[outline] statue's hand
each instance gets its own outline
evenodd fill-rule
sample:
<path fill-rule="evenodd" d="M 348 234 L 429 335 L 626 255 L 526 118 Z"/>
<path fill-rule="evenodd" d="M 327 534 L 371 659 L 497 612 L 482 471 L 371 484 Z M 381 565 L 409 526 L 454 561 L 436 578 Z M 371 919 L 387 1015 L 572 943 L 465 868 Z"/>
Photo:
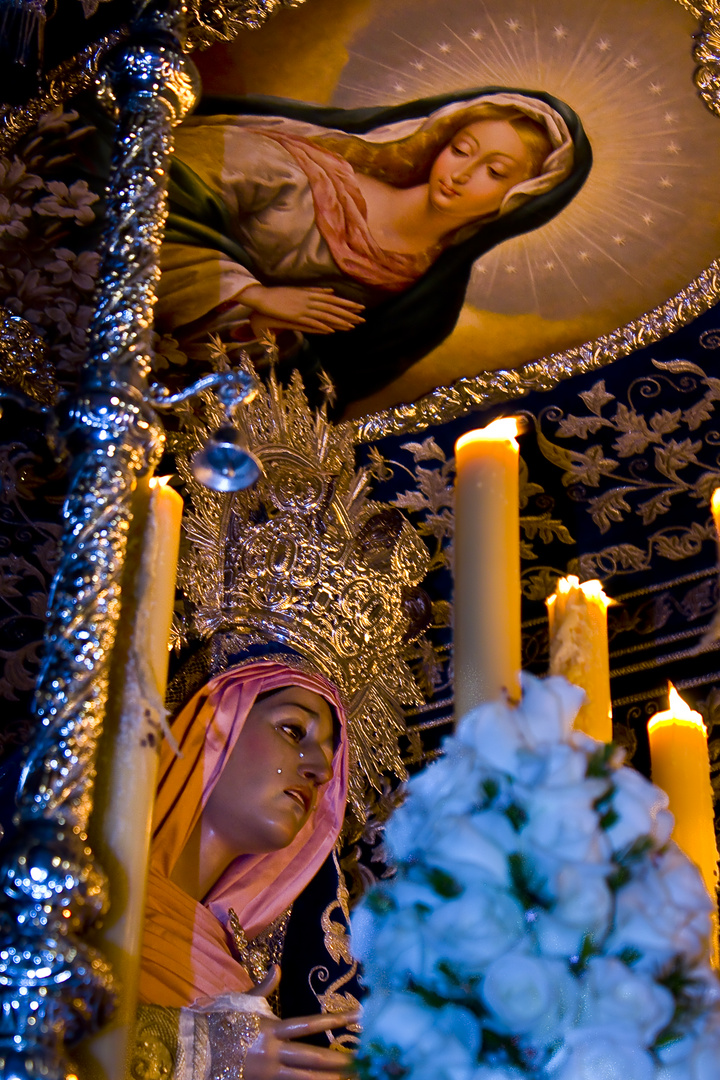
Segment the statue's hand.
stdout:
<path fill-rule="evenodd" d="M 327 1047 L 318 1047 L 293 1041 L 307 1036 L 357 1023 L 360 1016 L 356 1011 L 339 1014 L 328 1014 L 275 1021 L 263 1018 L 260 1022 L 260 1033 L 245 1057 L 244 1072 L 245 1080 L 346 1080 L 352 1070 L 352 1059 L 349 1053 Z"/>
<path fill-rule="evenodd" d="M 322 334 L 351 329 L 365 321 L 360 313 L 365 309 L 362 304 L 336 296 L 331 288 L 284 286 L 265 287 L 259 284 L 254 284 L 243 290 L 237 299 L 242 304 L 252 309 L 251 324 L 256 332 L 260 329 L 289 329 L 301 332 Z"/>
<path fill-rule="evenodd" d="M 306 1036 L 358 1023 L 359 1012 L 334 1013 L 280 1020 L 261 1018 L 259 1036 L 247 1051 L 244 1066 L 244 1080 L 346 1080 L 351 1071 L 352 1059 L 348 1052 L 293 1042 Z M 275 990 L 280 980 L 280 967 L 273 965 L 263 981 L 248 993 L 255 996 L 267 996 Z"/>

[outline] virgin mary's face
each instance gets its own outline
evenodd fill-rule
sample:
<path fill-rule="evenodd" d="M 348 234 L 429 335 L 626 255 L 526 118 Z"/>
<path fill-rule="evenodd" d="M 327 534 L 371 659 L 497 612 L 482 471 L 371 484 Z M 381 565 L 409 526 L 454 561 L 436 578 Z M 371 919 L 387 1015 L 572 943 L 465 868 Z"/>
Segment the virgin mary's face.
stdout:
<path fill-rule="evenodd" d="M 316 804 L 319 789 L 332 778 L 333 746 L 333 714 L 327 701 L 315 692 L 292 686 L 281 689 L 256 703 L 250 711 L 240 735 L 203 811 L 203 826 L 231 844 L 238 854 L 260 853 L 279 850 L 290 844 L 307 821 Z"/>
<path fill-rule="evenodd" d="M 517 184 L 530 177 L 532 170 L 532 160 L 529 152 L 515 128 L 506 120 L 489 119 L 478 121 L 462 128 L 439 154 L 432 165 L 428 186 L 428 198 L 432 210 L 447 217 L 450 229 L 497 212 L 506 193 Z"/>

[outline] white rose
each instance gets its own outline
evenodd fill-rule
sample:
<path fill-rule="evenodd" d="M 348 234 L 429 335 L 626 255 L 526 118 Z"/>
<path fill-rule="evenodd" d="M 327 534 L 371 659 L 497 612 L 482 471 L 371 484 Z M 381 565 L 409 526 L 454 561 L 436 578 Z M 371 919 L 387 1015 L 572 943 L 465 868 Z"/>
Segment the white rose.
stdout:
<path fill-rule="evenodd" d="M 585 697 L 585 692 L 557 675 L 539 679 L 527 673 L 521 672 L 522 699 L 517 711 L 517 726 L 529 747 L 536 747 L 550 743 L 568 741 L 572 728 L 573 721 Z"/>
<path fill-rule="evenodd" d="M 646 1046 L 651 1046 L 659 1034 L 672 1020 L 675 1009 L 674 997 L 668 989 L 655 983 L 650 976 L 634 972 L 623 961 L 610 957 L 597 957 L 590 960 L 583 979 L 585 991 L 582 1014 L 583 1022 L 591 1025 L 602 1024 L 615 1025 L 619 1028 L 626 1024 L 633 1028 L 636 1039 Z"/>
<path fill-rule="evenodd" d="M 483 880 L 502 887 L 509 885 L 509 873 L 506 851 L 486 834 L 494 835 L 492 829 L 482 829 L 478 827 L 485 815 L 478 814 L 471 817 L 443 816 L 436 822 L 423 850 L 423 862 L 428 865 L 438 867 L 451 875 L 464 887 L 480 887 Z M 506 843 L 512 843 L 512 825 L 499 814 L 494 814 L 493 821 L 498 828 L 496 832 Z"/>
<path fill-rule="evenodd" d="M 400 1049 L 402 1065 L 410 1069 L 414 1080 L 471 1080 L 475 1069 L 480 1035 L 477 1021 L 469 1011 L 450 1004 L 439 1009 L 430 1009 L 415 995 L 406 993 L 390 995 L 373 1003 L 373 1010 L 364 1019 L 365 1025 L 363 1044 L 368 1047 L 376 1041 L 389 1048 L 394 1046 Z"/>
<path fill-rule="evenodd" d="M 462 745 L 467 746 L 474 750 L 480 763 L 505 774 L 515 774 L 517 766 L 517 753 L 523 744 L 516 720 L 516 710 L 510 708 L 502 702 L 494 702 L 477 707 L 463 717 L 458 724 L 454 738 Z"/>
<path fill-rule="evenodd" d="M 541 911 L 536 914 L 533 929 L 539 948 L 544 955 L 557 958 L 579 958 L 580 952 L 585 934 L 585 930 L 581 927 L 570 925 L 557 917 L 553 912 Z"/>
<path fill-rule="evenodd" d="M 636 966 L 641 970 L 655 970 L 672 959 L 675 954 L 682 954 L 689 963 L 694 962 L 705 954 L 710 930 L 710 900 L 697 870 L 673 843 L 662 852 L 638 868 L 630 882 L 617 892 L 615 928 L 607 943 L 607 951 L 618 954 L 623 948 L 637 948 L 644 954 Z"/>
<path fill-rule="evenodd" d="M 587 768 L 587 757 L 586 753 L 565 743 L 559 743 L 546 749 L 542 756 L 545 764 L 544 784 L 549 787 L 562 787 L 582 784 L 586 778 Z"/>
<path fill-rule="evenodd" d="M 607 931 L 614 904 L 613 897 L 606 881 L 607 866 L 585 866 L 565 865 L 558 873 L 555 884 L 556 904 L 554 910 L 556 917 L 571 926 L 579 927 L 596 936 L 604 935 Z"/>
<path fill-rule="evenodd" d="M 440 806 L 446 813 L 461 814 L 477 804 L 484 773 L 474 749 L 452 738 L 445 741 L 443 757 L 432 763 L 409 781 L 407 787 L 414 801 L 419 801 L 434 814 Z"/>
<path fill-rule="evenodd" d="M 592 804 L 604 793 L 606 786 L 605 781 L 588 779 L 583 784 L 560 788 L 549 788 L 541 787 L 529 794 L 526 805 L 530 819 L 520 835 L 522 848 L 529 853 L 536 847 L 550 852 L 556 857 L 575 862 L 606 862 L 609 854 L 609 844 L 598 823 L 598 815 Z"/>
<path fill-rule="evenodd" d="M 439 955 L 448 962 L 459 975 L 476 974 L 490 961 L 508 950 L 522 937 L 524 929 L 524 912 L 520 905 L 505 891 L 486 886 L 444 903 L 428 915 L 425 925 L 429 939 L 435 943 Z"/>
<path fill-rule="evenodd" d="M 356 908 L 351 917 L 351 935 L 353 954 L 364 964 L 364 979 L 374 989 L 401 984 L 409 973 L 420 979 L 430 979 L 437 956 L 427 939 L 424 911 L 440 902 L 440 898 L 426 885 L 400 879 L 393 882 L 391 886 L 378 889 Z M 384 913 L 376 910 L 379 901 L 389 905 Z"/>
<path fill-rule="evenodd" d="M 553 1080 L 655 1080 L 655 1068 L 653 1059 L 644 1049 L 607 1026 L 591 1029 L 577 1029 L 568 1031 L 566 1035 L 566 1051 L 556 1072 L 552 1072 Z"/>
<path fill-rule="evenodd" d="M 573 1024 L 577 1010 L 579 995 L 577 981 L 568 971 L 566 965 L 561 962 L 533 956 L 512 953 L 497 958 L 488 966 L 482 986 L 483 998 L 492 1015 L 489 1025 L 502 1033 L 528 1036 L 534 1041 L 548 1042 L 556 1036 L 563 1023 Z"/>
<path fill-rule="evenodd" d="M 635 770 L 624 765 L 613 774 L 612 781 L 615 789 L 611 805 L 617 816 L 617 821 L 606 831 L 615 851 L 621 851 L 642 837 L 651 836 L 658 840 L 666 834 L 667 818 L 658 816 L 668 809 L 668 796 Z"/>

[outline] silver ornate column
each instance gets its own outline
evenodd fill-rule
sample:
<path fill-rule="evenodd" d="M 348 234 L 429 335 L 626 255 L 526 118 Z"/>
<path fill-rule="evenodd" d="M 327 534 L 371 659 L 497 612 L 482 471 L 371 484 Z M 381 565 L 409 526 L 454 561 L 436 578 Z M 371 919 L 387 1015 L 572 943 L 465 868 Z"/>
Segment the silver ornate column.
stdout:
<path fill-rule="evenodd" d="M 24 767 L 18 797 L 18 838 L 3 870 L 0 955 L 0 1076 L 61 1079 L 71 1071 L 63 1047 L 98 1028 L 113 1005 L 112 975 L 105 960 L 81 938 L 107 905 L 105 876 L 93 861 L 85 832 L 91 808 L 95 756 L 106 704 L 109 665 L 120 606 L 120 582 L 131 516 L 131 498 L 139 477 L 154 464 L 162 445 L 162 429 L 145 399 L 152 309 L 159 272 L 158 257 L 165 217 L 166 182 L 172 128 L 194 103 L 196 91 L 191 65 L 182 56 L 178 34 L 182 12 L 150 8 L 135 24 L 130 40 L 107 58 L 103 92 L 118 111 L 118 128 L 108 196 L 96 314 L 90 330 L 88 358 L 79 394 L 62 417 L 65 437 L 74 462 L 64 514 L 61 562 L 51 590 L 44 656 L 35 697 L 40 730 Z"/>

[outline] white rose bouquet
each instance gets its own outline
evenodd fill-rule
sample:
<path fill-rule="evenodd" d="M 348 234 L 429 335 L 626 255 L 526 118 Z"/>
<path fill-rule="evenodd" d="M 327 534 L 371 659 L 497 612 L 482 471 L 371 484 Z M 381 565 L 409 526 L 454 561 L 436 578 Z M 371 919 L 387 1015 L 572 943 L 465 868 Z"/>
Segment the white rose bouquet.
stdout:
<path fill-rule="evenodd" d="M 408 783 L 408 799 L 387 825 L 387 846 L 397 866 L 396 878 L 373 889 L 352 916 L 353 950 L 362 959 L 368 991 L 358 1069 L 363 1080 L 716 1080 L 720 1075 L 720 986 L 708 962 L 712 906 L 698 872 L 670 839 L 672 824 L 665 794 L 623 763 L 621 751 L 591 739 L 571 727 L 583 693 L 557 676 L 541 680 L 525 675 L 521 706 L 485 705 L 468 714 L 444 745 L 444 756 Z"/>

